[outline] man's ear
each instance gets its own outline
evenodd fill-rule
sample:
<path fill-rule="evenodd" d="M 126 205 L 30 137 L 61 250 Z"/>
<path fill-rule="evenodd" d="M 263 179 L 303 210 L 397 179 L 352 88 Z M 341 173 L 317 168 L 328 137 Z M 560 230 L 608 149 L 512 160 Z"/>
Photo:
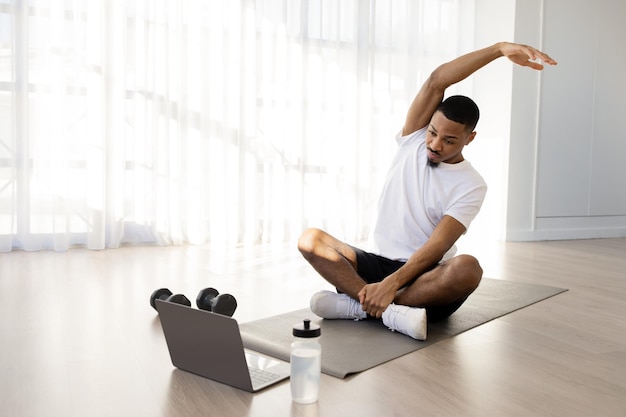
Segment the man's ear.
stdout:
<path fill-rule="evenodd" d="M 468 137 L 466 141 L 465 145 L 469 145 L 474 139 L 477 133 L 476 131 L 473 131 Z"/>

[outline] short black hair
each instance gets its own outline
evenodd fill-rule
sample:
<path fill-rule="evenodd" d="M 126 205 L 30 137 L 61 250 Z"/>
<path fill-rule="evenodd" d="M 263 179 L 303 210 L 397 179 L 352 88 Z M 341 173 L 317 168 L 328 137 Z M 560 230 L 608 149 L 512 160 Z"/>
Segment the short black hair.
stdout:
<path fill-rule="evenodd" d="M 468 97 L 460 95 L 455 95 L 447 98 L 435 109 L 442 112 L 449 120 L 465 125 L 471 133 L 476 126 L 479 119 L 479 109 L 475 102 Z"/>

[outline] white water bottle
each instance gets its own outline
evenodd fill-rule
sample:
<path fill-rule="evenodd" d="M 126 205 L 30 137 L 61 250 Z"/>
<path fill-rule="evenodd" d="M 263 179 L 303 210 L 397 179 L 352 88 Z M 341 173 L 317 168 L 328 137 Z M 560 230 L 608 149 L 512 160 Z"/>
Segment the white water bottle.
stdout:
<path fill-rule="evenodd" d="M 293 334 L 294 338 L 291 347 L 291 371 L 290 380 L 292 399 L 295 403 L 305 404 L 317 402 L 318 398 L 321 372 L 321 346 L 319 342 L 321 334 L 321 330 L 319 326 L 311 323 L 307 318 L 301 323 L 296 324 L 293 329 Z"/>

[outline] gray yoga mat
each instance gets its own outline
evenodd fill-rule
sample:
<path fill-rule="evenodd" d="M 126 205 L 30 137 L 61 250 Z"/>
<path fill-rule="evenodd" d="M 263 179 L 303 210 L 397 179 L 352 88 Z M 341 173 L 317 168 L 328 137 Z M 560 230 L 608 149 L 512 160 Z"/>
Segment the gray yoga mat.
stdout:
<path fill-rule="evenodd" d="M 293 325 L 307 318 L 321 326 L 322 364 L 322 372 L 340 378 L 345 378 L 348 374 L 360 372 L 460 333 L 517 310 L 568 290 L 553 287 L 483 278 L 478 288 L 468 299 L 461 308 L 446 320 L 429 325 L 427 341 L 418 341 L 396 332 L 391 332 L 378 320 L 353 321 L 349 320 L 324 320 L 315 315 L 307 308 L 255 321 L 240 324 L 241 334 L 245 347 L 289 362 Z"/>

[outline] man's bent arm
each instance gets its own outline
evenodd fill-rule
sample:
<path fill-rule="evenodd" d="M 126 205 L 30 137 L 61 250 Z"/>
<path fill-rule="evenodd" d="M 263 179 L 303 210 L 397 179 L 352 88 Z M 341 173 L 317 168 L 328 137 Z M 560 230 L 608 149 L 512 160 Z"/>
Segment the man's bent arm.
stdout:
<path fill-rule="evenodd" d="M 364 310 L 371 314 L 375 310 L 381 313 L 393 300 L 398 290 L 424 273 L 428 271 L 442 259 L 445 254 L 465 231 L 465 227 L 457 220 L 450 216 L 445 215 L 427 242 L 417 250 L 413 254 L 403 266 L 380 282 L 366 285 L 359 293 L 359 302 L 364 305 Z"/>
<path fill-rule="evenodd" d="M 530 46 L 505 42 L 500 42 L 486 48 L 471 52 L 441 65 L 432 72 L 415 97 L 408 111 L 403 130 L 403 135 L 407 135 L 416 131 L 428 124 L 437 107 L 443 99 L 445 91 L 448 87 L 461 81 L 489 63 L 500 57 L 505 56 L 518 65 L 525 66 L 537 70 L 543 69 L 542 65 L 530 60 L 540 59 L 544 62 L 553 65 L 557 63 L 546 54 Z"/>
<path fill-rule="evenodd" d="M 394 287 L 396 291 L 419 276 L 428 271 L 439 262 L 448 251 L 467 229 L 457 220 L 450 216 L 445 215 L 438 225 L 431 236 L 425 244 L 417 250 L 412 255 L 403 266 L 394 273 L 385 278 Z"/>

